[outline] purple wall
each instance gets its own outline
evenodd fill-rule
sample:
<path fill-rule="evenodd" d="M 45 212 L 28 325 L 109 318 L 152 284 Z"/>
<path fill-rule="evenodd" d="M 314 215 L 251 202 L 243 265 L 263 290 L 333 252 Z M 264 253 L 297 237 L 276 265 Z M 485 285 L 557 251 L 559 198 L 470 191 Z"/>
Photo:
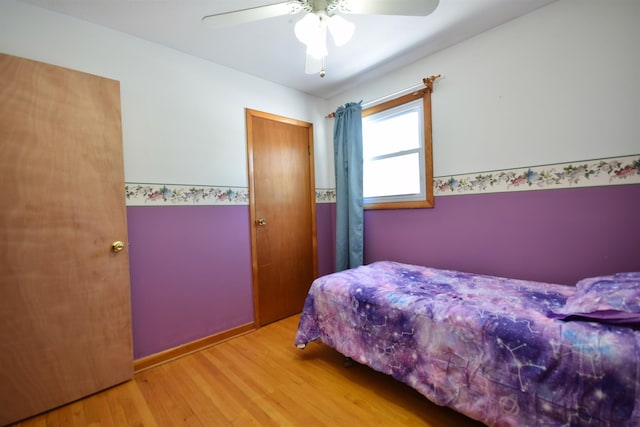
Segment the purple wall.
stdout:
<path fill-rule="evenodd" d="M 443 268 L 517 278 L 571 284 L 584 277 L 640 269 L 640 185 L 619 186 L 436 197 L 434 209 L 365 211 L 365 263 L 386 259 Z M 253 306 L 249 217 L 249 206 L 154 206 L 127 208 L 129 232 L 133 322 L 134 358 L 139 358 L 253 322 Z M 335 263 L 335 204 L 318 203 L 316 207 L 317 218 L 318 266 L 320 276 L 333 272 Z"/>
<path fill-rule="evenodd" d="M 436 197 L 434 209 L 365 211 L 365 263 L 387 259 L 442 268 L 517 278 L 571 284 L 582 278 L 622 271 L 640 271 L 640 185 L 622 185 L 617 186 Z"/>
<path fill-rule="evenodd" d="M 132 302 L 134 358 L 143 357 L 254 321 L 253 308 L 249 219 L 249 206 L 156 206 L 150 207 L 127 207 Z"/>
<path fill-rule="evenodd" d="M 335 271 L 335 230 L 336 207 L 335 203 L 317 203 L 316 208 L 317 232 L 318 256 L 318 272 L 319 276 L 329 274 Z"/>
<path fill-rule="evenodd" d="M 254 318 L 253 305 L 249 216 L 249 206 L 147 206 L 149 207 L 127 207 L 132 302 L 134 358 L 140 358 L 252 322 Z M 318 275 L 324 275 L 334 271 L 335 223 L 335 204 L 317 204 Z"/>

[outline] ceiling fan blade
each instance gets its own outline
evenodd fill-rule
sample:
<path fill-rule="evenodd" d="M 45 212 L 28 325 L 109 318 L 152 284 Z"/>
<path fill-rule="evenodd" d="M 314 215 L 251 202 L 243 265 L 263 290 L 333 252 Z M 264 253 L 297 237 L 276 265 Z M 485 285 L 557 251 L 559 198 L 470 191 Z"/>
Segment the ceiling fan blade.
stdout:
<path fill-rule="evenodd" d="M 292 13 L 297 13 L 300 9 L 295 8 L 295 3 L 288 1 L 278 3 L 228 12 L 210 15 L 203 17 L 202 22 L 213 28 L 222 28 L 264 19 L 285 15 Z"/>
<path fill-rule="evenodd" d="M 386 0 L 348 0 L 344 11 L 348 13 L 363 14 L 395 15 L 414 16 L 426 16 L 432 13 L 438 6 L 440 0 L 396 0 L 392 1 Z"/>

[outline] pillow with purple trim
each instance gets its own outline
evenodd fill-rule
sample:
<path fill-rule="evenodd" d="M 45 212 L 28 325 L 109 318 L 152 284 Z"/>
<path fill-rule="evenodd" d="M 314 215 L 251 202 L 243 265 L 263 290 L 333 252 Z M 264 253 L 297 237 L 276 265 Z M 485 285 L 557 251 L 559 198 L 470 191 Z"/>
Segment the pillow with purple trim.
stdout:
<path fill-rule="evenodd" d="M 563 307 L 552 310 L 549 317 L 569 320 L 578 319 L 615 324 L 622 324 L 640 326 L 640 272 L 629 272 L 625 273 L 617 273 L 613 275 L 581 279 L 576 285 L 576 292 L 567 299 Z"/>

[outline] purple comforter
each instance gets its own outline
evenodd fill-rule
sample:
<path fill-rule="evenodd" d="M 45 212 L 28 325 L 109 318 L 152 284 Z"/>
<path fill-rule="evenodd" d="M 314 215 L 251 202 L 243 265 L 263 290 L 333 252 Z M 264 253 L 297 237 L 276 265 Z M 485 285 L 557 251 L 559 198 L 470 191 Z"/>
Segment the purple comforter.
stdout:
<path fill-rule="evenodd" d="M 640 332 L 630 328 L 582 321 L 565 321 L 548 318 L 547 312 L 560 308 L 575 290 L 569 286 L 492 277 L 389 262 L 377 263 L 321 277 L 313 283 L 306 300 L 294 343 L 301 348 L 311 341 L 320 340 L 346 356 L 406 383 L 437 404 L 451 407 L 490 426 L 640 426 Z"/>

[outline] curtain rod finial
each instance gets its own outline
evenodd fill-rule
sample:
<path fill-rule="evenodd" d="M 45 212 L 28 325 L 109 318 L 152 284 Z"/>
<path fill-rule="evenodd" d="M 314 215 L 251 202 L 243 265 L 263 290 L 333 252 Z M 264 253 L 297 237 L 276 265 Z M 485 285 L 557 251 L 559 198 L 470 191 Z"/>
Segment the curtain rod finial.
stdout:
<path fill-rule="evenodd" d="M 441 77 L 441 75 L 439 73 L 438 75 L 427 77 L 429 78 L 423 78 L 423 82 L 424 84 L 427 88 L 430 93 L 434 92 L 433 91 L 433 83 L 436 79 Z"/>

